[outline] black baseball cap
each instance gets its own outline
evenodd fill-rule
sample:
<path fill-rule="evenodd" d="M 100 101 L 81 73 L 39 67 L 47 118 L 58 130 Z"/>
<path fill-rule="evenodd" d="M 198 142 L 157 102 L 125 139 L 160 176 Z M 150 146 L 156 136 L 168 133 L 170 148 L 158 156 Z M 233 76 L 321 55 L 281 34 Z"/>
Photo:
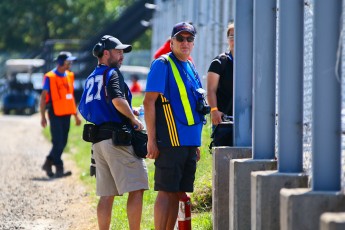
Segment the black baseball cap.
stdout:
<path fill-rule="evenodd" d="M 193 36 L 197 35 L 196 34 L 196 31 L 194 26 L 187 22 L 179 22 L 181 23 L 177 23 L 173 28 L 171 36 L 172 37 L 176 36 L 178 33 L 183 32 L 187 32 L 191 34 Z"/>
<path fill-rule="evenodd" d="M 127 44 L 122 44 L 119 39 L 118 39 L 114 37 L 109 35 L 106 35 L 102 37 L 102 38 L 104 45 L 104 49 L 107 50 L 114 49 L 123 50 L 125 54 L 131 52 L 132 48 L 132 46 Z"/>
<path fill-rule="evenodd" d="M 67 60 L 68 61 L 73 61 L 77 59 L 77 57 L 72 56 L 72 53 L 71 52 L 63 51 L 62 52 L 61 51 L 56 59 L 56 61 L 63 62 Z"/>

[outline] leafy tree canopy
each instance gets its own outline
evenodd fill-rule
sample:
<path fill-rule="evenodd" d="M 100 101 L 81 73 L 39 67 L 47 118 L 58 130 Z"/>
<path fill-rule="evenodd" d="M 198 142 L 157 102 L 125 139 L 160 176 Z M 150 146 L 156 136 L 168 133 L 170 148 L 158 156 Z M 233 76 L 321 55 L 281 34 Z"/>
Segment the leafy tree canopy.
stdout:
<path fill-rule="evenodd" d="M 9 52 L 14 51 L 28 51 L 37 49 L 41 46 L 43 42 L 49 39 L 87 39 L 91 36 L 103 25 L 109 20 L 114 20 L 122 13 L 124 9 L 135 1 L 135 0 L 66 0 L 55 0 L 51 1 L 43 0 L 0 0 L 0 31 L 2 31 L 0 38 L 0 50 Z M 149 37 L 150 32 L 144 34 Z M 147 39 L 140 39 L 146 42 Z"/>

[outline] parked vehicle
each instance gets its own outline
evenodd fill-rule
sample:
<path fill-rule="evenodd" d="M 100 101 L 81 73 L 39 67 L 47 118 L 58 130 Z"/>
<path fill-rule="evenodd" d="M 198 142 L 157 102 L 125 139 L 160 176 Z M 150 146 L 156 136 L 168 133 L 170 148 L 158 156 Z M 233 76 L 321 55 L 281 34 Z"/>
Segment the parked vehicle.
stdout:
<path fill-rule="evenodd" d="M 26 114 L 30 115 L 34 113 L 38 112 L 39 104 L 39 92 L 40 92 L 44 74 L 36 71 L 46 63 L 43 59 L 10 59 L 6 61 L 6 79 L 7 89 L 3 96 L 2 105 L 2 109 L 4 114 L 9 114 L 13 112 L 15 114 Z"/>

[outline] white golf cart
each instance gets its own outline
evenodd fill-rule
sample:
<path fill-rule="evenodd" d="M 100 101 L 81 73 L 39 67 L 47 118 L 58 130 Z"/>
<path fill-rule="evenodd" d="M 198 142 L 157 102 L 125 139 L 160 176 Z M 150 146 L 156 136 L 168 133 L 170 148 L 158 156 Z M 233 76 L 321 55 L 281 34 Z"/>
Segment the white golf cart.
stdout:
<path fill-rule="evenodd" d="M 36 71 L 46 63 L 43 59 L 10 59 L 6 61 L 6 72 L 7 88 L 6 92 L 3 97 L 2 108 L 4 114 L 9 114 L 13 112 L 15 114 L 25 114 L 30 115 L 34 113 L 38 112 L 39 102 L 39 93 L 42 87 L 43 77 L 44 73 Z"/>

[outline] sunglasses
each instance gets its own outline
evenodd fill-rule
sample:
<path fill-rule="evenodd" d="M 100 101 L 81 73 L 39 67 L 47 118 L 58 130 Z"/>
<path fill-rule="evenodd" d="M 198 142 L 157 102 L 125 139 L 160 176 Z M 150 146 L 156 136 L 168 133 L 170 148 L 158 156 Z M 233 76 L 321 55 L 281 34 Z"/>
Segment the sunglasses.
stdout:
<path fill-rule="evenodd" d="M 193 36 L 185 37 L 181 35 L 176 35 L 175 38 L 178 42 L 182 42 L 186 41 L 189 42 L 193 42 L 195 38 Z"/>

